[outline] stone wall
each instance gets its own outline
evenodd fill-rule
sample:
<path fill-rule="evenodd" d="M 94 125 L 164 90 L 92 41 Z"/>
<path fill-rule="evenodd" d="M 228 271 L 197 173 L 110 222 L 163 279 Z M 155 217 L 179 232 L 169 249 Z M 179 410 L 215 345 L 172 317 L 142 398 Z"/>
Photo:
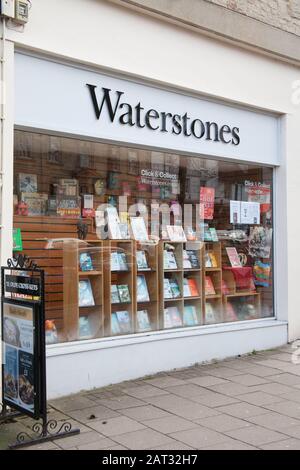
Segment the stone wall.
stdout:
<path fill-rule="evenodd" d="M 300 0 L 205 0 L 209 3 L 213 3 L 253 18 L 286 31 L 293 33 L 300 36 Z"/>

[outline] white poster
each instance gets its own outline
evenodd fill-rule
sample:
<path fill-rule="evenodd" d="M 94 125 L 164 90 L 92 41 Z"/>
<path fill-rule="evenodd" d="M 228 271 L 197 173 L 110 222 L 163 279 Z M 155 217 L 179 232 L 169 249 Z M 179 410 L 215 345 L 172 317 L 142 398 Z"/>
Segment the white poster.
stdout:
<path fill-rule="evenodd" d="M 230 200 L 230 223 L 235 224 L 240 224 L 241 222 L 241 203 L 240 201 Z"/>
<path fill-rule="evenodd" d="M 260 224 L 260 204 L 256 202 L 247 202 L 241 201 L 241 218 L 240 223 L 243 224 L 256 224 L 256 225 Z"/>

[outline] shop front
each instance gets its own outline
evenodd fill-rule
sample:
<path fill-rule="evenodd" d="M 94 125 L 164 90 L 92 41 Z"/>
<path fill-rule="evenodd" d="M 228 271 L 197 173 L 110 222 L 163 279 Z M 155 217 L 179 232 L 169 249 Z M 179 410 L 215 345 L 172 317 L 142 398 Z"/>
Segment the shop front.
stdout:
<path fill-rule="evenodd" d="M 199 94 L 181 92 L 140 80 L 133 80 L 69 62 L 18 51 L 15 55 L 16 99 L 14 143 L 14 253 L 22 252 L 34 259 L 46 273 L 46 328 L 49 395 L 53 397 L 191 364 L 277 346 L 287 342 L 287 324 L 277 318 L 276 299 L 276 225 L 274 216 L 277 196 L 276 173 L 280 167 L 282 118 L 277 115 L 205 98 Z"/>

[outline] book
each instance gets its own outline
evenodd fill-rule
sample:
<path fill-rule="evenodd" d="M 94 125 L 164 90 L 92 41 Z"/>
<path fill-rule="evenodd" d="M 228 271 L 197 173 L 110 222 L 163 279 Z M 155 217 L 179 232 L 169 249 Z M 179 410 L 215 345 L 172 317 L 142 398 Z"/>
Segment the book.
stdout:
<path fill-rule="evenodd" d="M 136 241 L 147 241 L 148 239 L 148 234 L 146 226 L 145 221 L 142 217 L 131 217 L 130 219 L 133 236 Z"/>
<path fill-rule="evenodd" d="M 37 175 L 35 174 L 19 173 L 19 192 L 22 193 L 33 193 L 37 192 Z"/>
<path fill-rule="evenodd" d="M 204 260 L 205 268 L 211 268 L 212 266 L 211 258 L 210 257 L 208 252 L 205 252 Z"/>
<path fill-rule="evenodd" d="M 176 279 L 169 279 L 169 284 L 171 289 L 172 295 L 173 298 L 177 298 L 181 297 L 181 292 L 178 283 Z"/>
<path fill-rule="evenodd" d="M 13 251 L 21 251 L 23 250 L 23 246 L 21 229 L 19 228 L 13 228 Z"/>
<path fill-rule="evenodd" d="M 205 295 L 216 295 L 216 293 L 212 280 L 210 276 L 205 276 Z"/>
<path fill-rule="evenodd" d="M 120 262 L 118 254 L 118 252 L 111 252 L 110 260 L 111 264 L 110 268 L 112 272 L 113 271 L 120 271 Z"/>
<path fill-rule="evenodd" d="M 183 250 L 183 269 L 191 269 L 192 267 L 191 261 L 189 256 L 186 250 Z"/>
<path fill-rule="evenodd" d="M 200 207 L 202 204 L 203 208 L 203 219 L 212 220 L 214 215 L 214 206 L 215 192 L 215 188 L 209 187 L 201 187 L 200 190 Z"/>
<path fill-rule="evenodd" d="M 123 222 L 118 224 L 119 226 L 120 239 L 130 239 L 129 227 L 127 222 Z"/>
<path fill-rule="evenodd" d="M 164 310 L 164 324 L 165 328 L 169 328 L 178 327 L 182 326 L 182 320 L 178 307 L 169 307 Z"/>
<path fill-rule="evenodd" d="M 78 180 L 74 179 L 59 179 L 59 183 L 57 187 L 57 193 L 61 195 L 68 196 L 74 196 L 72 197 L 78 196 Z"/>
<path fill-rule="evenodd" d="M 129 289 L 128 285 L 118 285 L 117 287 L 119 295 L 120 302 L 123 303 L 129 303 L 131 300 Z"/>
<path fill-rule="evenodd" d="M 80 270 L 83 271 L 91 271 L 94 269 L 93 266 L 91 255 L 89 253 L 85 252 L 86 253 L 80 253 L 79 256 L 79 262 Z"/>
<path fill-rule="evenodd" d="M 22 192 L 20 197 L 21 201 L 25 203 L 27 206 L 28 215 L 31 216 L 38 216 L 45 215 L 47 211 L 48 205 L 48 195 L 47 193 L 29 192 Z"/>
<path fill-rule="evenodd" d="M 235 247 L 226 247 L 226 252 L 227 254 L 232 267 L 241 267 L 241 263 L 236 249 Z"/>
<path fill-rule="evenodd" d="M 136 257 L 137 269 L 140 270 L 150 270 L 149 265 L 148 267 L 147 259 L 145 251 L 141 250 L 137 250 L 136 253 Z"/>
<path fill-rule="evenodd" d="M 188 281 L 187 277 L 186 279 L 185 277 L 183 280 L 183 296 L 186 297 L 190 297 L 191 295 L 190 287 Z"/>
<path fill-rule="evenodd" d="M 114 311 L 111 315 L 111 331 L 112 335 L 121 333 L 121 332 L 117 316 L 115 312 Z"/>
<path fill-rule="evenodd" d="M 150 300 L 149 293 L 145 276 L 143 275 L 138 275 L 137 278 L 137 302 L 149 302 Z"/>
<path fill-rule="evenodd" d="M 188 279 L 188 283 L 190 290 L 192 298 L 193 297 L 199 296 L 199 292 L 198 287 L 196 280 L 197 279 L 191 278 Z"/>
<path fill-rule="evenodd" d="M 115 311 L 121 333 L 130 333 L 131 327 L 131 325 L 129 313 L 128 311 Z"/>
<path fill-rule="evenodd" d="M 117 252 L 118 259 L 119 263 L 119 270 L 122 271 L 128 271 L 129 268 L 128 267 L 126 255 L 126 253 L 122 252 Z"/>
<path fill-rule="evenodd" d="M 94 205 L 94 196 L 90 194 L 84 194 L 83 197 L 83 208 L 86 209 L 93 209 Z"/>
<path fill-rule="evenodd" d="M 227 283 L 224 279 L 222 279 L 221 284 L 221 291 L 223 295 L 228 295 L 230 294 L 230 290 Z"/>
<path fill-rule="evenodd" d="M 79 283 L 79 307 L 81 307 L 94 306 L 95 304 L 91 283 L 89 279 L 85 279 L 87 280 L 80 280 Z"/>
<path fill-rule="evenodd" d="M 64 195 L 59 195 L 56 200 L 57 204 L 57 213 L 59 216 L 66 217 L 74 218 L 76 217 L 80 217 L 81 213 L 81 202 L 80 198 L 76 196 Z"/>
<path fill-rule="evenodd" d="M 211 267 L 216 268 L 218 267 L 217 258 L 215 254 L 216 253 L 210 252 L 208 253 L 211 261 Z"/>
<path fill-rule="evenodd" d="M 141 311 L 137 311 L 137 319 L 138 327 L 139 331 L 147 331 L 151 330 L 151 324 L 149 318 L 149 316 L 147 310 L 139 310 Z"/>
<path fill-rule="evenodd" d="M 206 302 L 205 305 L 205 322 L 206 324 L 210 324 L 217 323 L 217 319 L 215 311 L 211 303 L 210 302 Z"/>
<path fill-rule="evenodd" d="M 112 239 L 122 239 L 121 237 L 121 233 L 119 225 L 120 225 L 120 221 L 118 213 L 116 207 L 110 206 L 111 207 L 107 207 L 105 211 L 106 219 L 108 225 L 108 229 L 109 237 Z"/>
<path fill-rule="evenodd" d="M 170 282 L 168 278 L 164 278 L 164 299 L 168 299 L 173 298 L 172 290 L 171 289 Z"/>
<path fill-rule="evenodd" d="M 196 250 L 187 250 L 187 255 L 188 255 L 191 266 L 192 269 L 196 269 L 200 268 L 200 264 L 198 256 Z"/>
<path fill-rule="evenodd" d="M 111 285 L 111 303 L 113 304 L 120 303 L 120 301 L 118 287 L 117 285 Z"/>
<path fill-rule="evenodd" d="M 183 227 L 180 225 L 167 225 L 166 227 L 168 236 L 171 241 L 178 242 L 185 242 L 186 240 L 186 236 L 184 232 Z"/>
<path fill-rule="evenodd" d="M 198 321 L 196 307 L 192 305 L 186 305 L 188 306 L 184 306 L 183 318 L 183 322 L 185 326 L 194 326 L 198 324 Z"/>
<path fill-rule="evenodd" d="M 177 269 L 177 264 L 174 252 L 170 250 L 171 251 L 166 251 L 167 262 L 168 268 L 165 269 Z"/>
<path fill-rule="evenodd" d="M 211 238 L 213 242 L 218 242 L 218 237 L 217 232 L 215 228 L 210 228 L 209 231 L 210 229 Z"/>
<path fill-rule="evenodd" d="M 90 323 L 89 318 L 88 316 L 80 316 L 79 319 L 79 339 L 88 338 L 92 336 L 92 331 Z"/>

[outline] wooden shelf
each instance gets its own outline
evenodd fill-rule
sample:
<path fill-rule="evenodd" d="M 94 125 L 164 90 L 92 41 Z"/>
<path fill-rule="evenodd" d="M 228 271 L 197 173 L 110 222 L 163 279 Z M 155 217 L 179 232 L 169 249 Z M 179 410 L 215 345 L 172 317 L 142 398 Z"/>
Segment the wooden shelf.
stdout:
<path fill-rule="evenodd" d="M 221 268 L 215 267 L 205 267 L 205 271 L 208 272 L 220 272 L 221 270 Z"/>
<path fill-rule="evenodd" d="M 213 295 L 207 295 L 205 296 L 206 300 L 215 299 L 220 299 L 221 297 L 221 295 L 219 294 L 215 294 Z"/>
<path fill-rule="evenodd" d="M 203 297 L 199 295 L 200 296 L 186 296 L 182 299 L 187 300 L 195 300 L 200 299 Z"/>
<path fill-rule="evenodd" d="M 78 274 L 80 277 L 94 276 L 98 276 L 102 275 L 102 271 L 79 271 Z"/>
<path fill-rule="evenodd" d="M 240 291 L 242 292 L 238 292 L 229 294 L 224 294 L 224 297 L 236 297 L 253 296 L 258 296 L 262 295 L 258 292 L 248 291 Z"/>
<path fill-rule="evenodd" d="M 173 298 L 165 299 L 164 297 L 164 302 L 181 301 L 185 299 L 182 297 L 175 297 L 177 298 Z"/>

